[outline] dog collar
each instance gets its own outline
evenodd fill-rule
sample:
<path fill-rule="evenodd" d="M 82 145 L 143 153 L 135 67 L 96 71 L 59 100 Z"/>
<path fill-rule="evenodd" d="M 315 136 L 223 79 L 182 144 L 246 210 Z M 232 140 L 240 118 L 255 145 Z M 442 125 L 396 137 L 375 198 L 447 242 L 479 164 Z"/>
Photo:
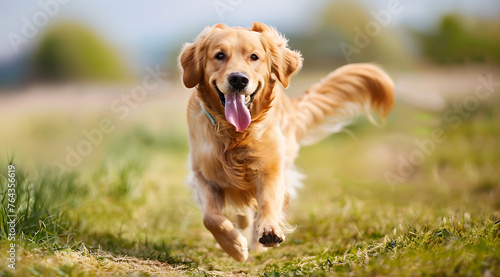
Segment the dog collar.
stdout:
<path fill-rule="evenodd" d="M 201 102 L 200 103 L 204 111 L 206 116 L 207 116 L 211 123 L 215 128 L 218 131 L 219 126 L 216 120 L 215 121 L 215 117 L 206 109 L 205 105 Z"/>
<path fill-rule="evenodd" d="M 216 124 L 215 118 L 214 118 L 212 114 L 211 115 L 205 107 L 203 107 L 204 109 L 204 111 L 207 116 L 208 117 L 212 124 L 213 125 L 215 126 Z"/>

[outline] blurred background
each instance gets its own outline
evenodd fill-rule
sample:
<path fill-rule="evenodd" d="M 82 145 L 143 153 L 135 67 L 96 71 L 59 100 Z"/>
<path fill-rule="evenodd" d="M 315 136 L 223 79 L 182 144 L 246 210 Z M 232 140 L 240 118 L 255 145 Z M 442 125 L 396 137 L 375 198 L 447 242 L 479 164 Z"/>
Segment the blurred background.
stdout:
<path fill-rule="evenodd" d="M 183 42 L 192 41 L 204 26 L 223 22 L 229 25 L 250 26 L 253 21 L 260 21 L 276 27 L 290 39 L 290 45 L 303 53 L 306 62 L 303 70 L 328 70 L 347 62 L 339 44 L 343 42 L 354 45 L 354 37 L 359 33 L 356 29 L 368 36 L 366 45 L 357 45 L 364 51 L 356 51 L 349 61 L 372 61 L 401 68 L 405 68 L 424 63 L 436 63 L 445 65 L 493 62 L 497 63 L 500 58 L 497 50 L 499 38 L 498 16 L 500 12 L 500 3 L 491 0 L 473 1 L 460 0 L 436 3 L 429 1 L 301 1 L 287 2 L 278 0 L 250 2 L 241 0 L 187 1 L 180 3 L 164 3 L 160 1 L 124 4 L 119 1 L 108 1 L 101 3 L 93 1 L 56 0 L 15 2 L 6 0 L 2 5 L 0 52 L 0 79 L 2 85 L 20 86 L 31 81 L 63 80 L 89 80 L 118 81 L 140 76 L 148 65 L 157 64 L 177 76 L 176 57 Z M 379 23 L 368 27 L 373 19 Z"/>
<path fill-rule="evenodd" d="M 205 26 L 222 22 L 232 26 L 250 26 L 256 20 L 274 26 L 288 38 L 290 47 L 301 52 L 304 58 L 303 70 L 293 77 L 287 92 L 290 96 L 299 95 L 329 72 L 347 63 L 374 62 L 385 68 L 396 83 L 396 106 L 383 127 L 378 129 L 362 118 L 343 132 L 332 136 L 316 145 L 303 148 L 297 163 L 308 177 L 298 200 L 292 203 L 290 222 L 299 228 L 280 251 L 287 253 L 305 243 L 313 249 L 322 243 L 326 248 L 337 249 L 331 258 L 355 247 L 358 233 L 372 242 L 391 234 L 397 243 L 396 228 L 411 238 L 414 230 L 433 230 L 437 226 L 459 233 L 471 226 L 482 226 L 487 218 L 496 222 L 500 215 L 500 150 L 499 146 L 500 126 L 500 1 L 490 0 L 411 1 L 407 0 L 308 1 L 260 0 L 161 1 L 3 0 L 0 6 L 0 165 L 13 160 L 19 176 L 19 213 L 27 215 L 19 219 L 18 230 L 25 235 L 25 243 L 48 249 L 70 248 L 81 252 L 80 241 L 91 248 L 134 257 L 188 265 L 194 261 L 193 271 L 209 257 L 230 263 L 225 255 L 214 248 L 215 244 L 203 226 L 200 212 L 184 184 L 188 151 L 186 109 L 191 92 L 183 87 L 176 61 L 183 43 L 192 42 Z M 491 250 L 486 247 L 476 263 L 483 265 Z M 36 264 L 44 257 L 34 255 L 26 262 Z M 256 261 L 255 268 L 267 268 L 267 263 Z M 0 221 L 8 226 L 4 210 Z M 429 256 L 429 261 L 448 260 Z M 309 253 L 306 247 L 297 257 Z M 326 253 L 319 247 L 318 257 Z"/>

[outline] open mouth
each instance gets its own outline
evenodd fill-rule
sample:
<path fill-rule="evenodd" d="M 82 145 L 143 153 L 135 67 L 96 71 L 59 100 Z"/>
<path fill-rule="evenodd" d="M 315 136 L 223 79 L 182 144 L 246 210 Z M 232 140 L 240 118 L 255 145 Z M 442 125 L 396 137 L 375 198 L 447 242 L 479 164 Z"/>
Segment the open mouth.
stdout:
<path fill-rule="evenodd" d="M 261 85 L 260 81 L 255 91 L 250 95 L 245 96 L 245 105 L 246 105 L 249 110 L 250 108 L 252 103 L 253 103 L 255 95 L 259 90 Z M 217 85 L 215 81 L 213 83 L 216 90 L 218 92 L 219 98 L 223 106 L 225 107 L 226 98 L 225 94 L 221 92 Z"/>
<path fill-rule="evenodd" d="M 221 92 L 214 80 L 214 85 L 219 95 L 220 100 L 224 108 L 224 112 L 226 120 L 235 127 L 236 131 L 240 132 L 245 130 L 251 123 L 251 119 L 250 108 L 253 102 L 254 97 L 259 90 L 261 84 L 259 81 L 257 88 L 251 95 L 247 95 L 243 93 L 231 93 L 225 94 Z"/>

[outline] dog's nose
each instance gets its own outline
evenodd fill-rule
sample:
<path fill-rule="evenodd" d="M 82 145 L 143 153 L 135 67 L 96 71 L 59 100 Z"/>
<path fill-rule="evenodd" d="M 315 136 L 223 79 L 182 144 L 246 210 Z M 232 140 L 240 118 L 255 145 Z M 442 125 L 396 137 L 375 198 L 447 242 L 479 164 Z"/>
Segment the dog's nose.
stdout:
<path fill-rule="evenodd" d="M 234 72 L 229 75 L 228 80 L 229 82 L 235 89 L 240 90 L 244 89 L 248 84 L 249 80 L 247 75 L 243 73 L 238 72 Z"/>

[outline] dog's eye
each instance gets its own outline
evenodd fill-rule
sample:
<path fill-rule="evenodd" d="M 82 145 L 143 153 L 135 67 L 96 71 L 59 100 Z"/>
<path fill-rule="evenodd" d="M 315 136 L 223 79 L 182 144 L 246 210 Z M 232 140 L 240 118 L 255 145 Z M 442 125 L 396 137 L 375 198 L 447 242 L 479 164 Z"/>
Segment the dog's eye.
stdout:
<path fill-rule="evenodd" d="M 225 57 L 224 53 L 222 52 L 220 52 L 216 54 L 215 59 L 219 60 L 223 60 Z"/>
<path fill-rule="evenodd" d="M 256 54 L 252 54 L 250 58 L 251 58 L 251 60 L 255 61 L 259 59 L 259 58 Z"/>

